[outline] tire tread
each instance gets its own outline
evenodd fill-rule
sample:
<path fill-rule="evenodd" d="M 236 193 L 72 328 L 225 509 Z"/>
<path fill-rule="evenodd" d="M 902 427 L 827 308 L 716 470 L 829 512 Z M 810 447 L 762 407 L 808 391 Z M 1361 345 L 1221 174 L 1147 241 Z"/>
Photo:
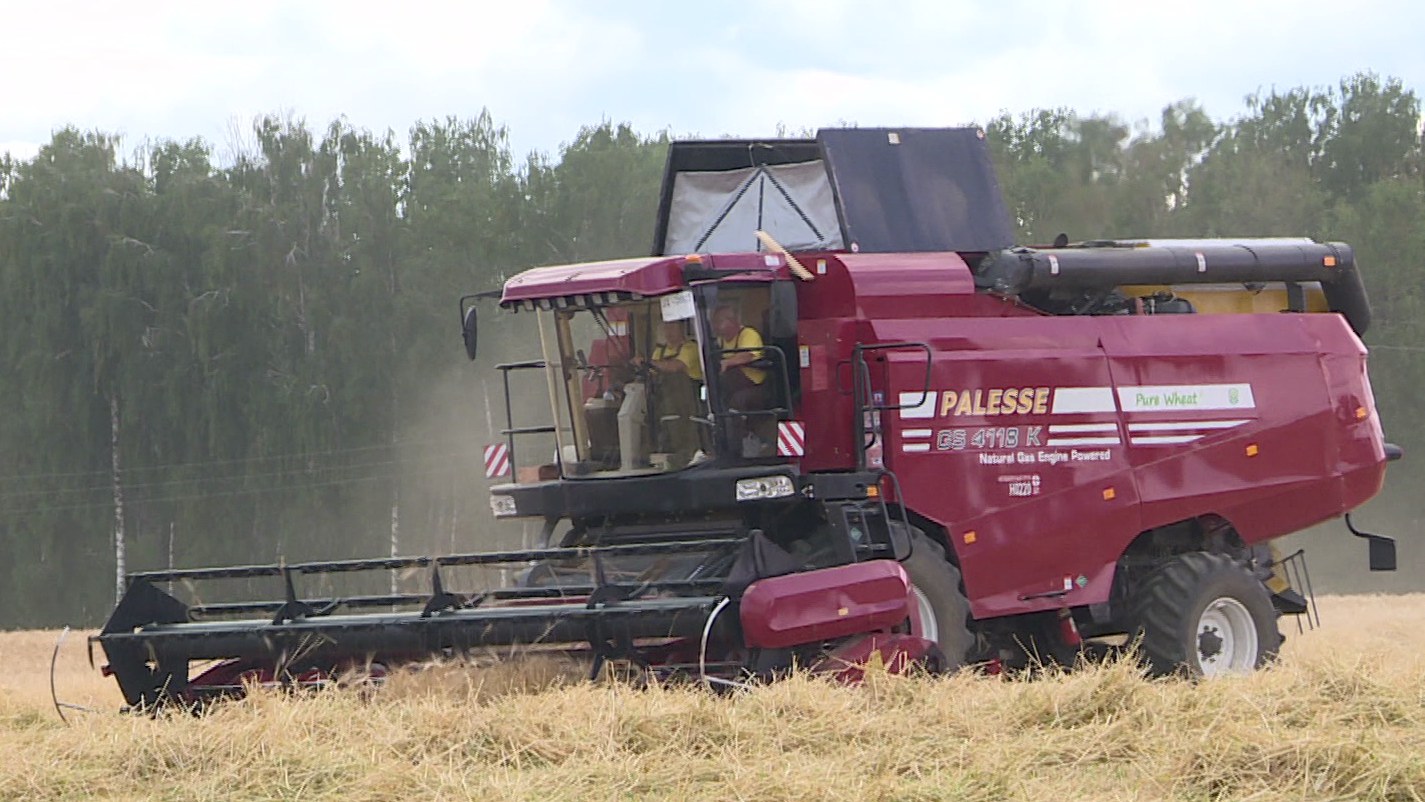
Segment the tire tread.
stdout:
<path fill-rule="evenodd" d="M 1200 587 L 1218 574 L 1237 573 L 1252 580 L 1256 587 L 1261 583 L 1228 555 L 1198 551 L 1179 555 L 1165 562 L 1143 582 L 1135 596 L 1132 613 L 1140 640 L 1139 653 L 1153 676 L 1193 673 L 1191 656 L 1188 652 L 1187 630 L 1197 625 L 1189 620 L 1191 611 L 1199 604 Z M 1259 639 L 1260 654 L 1256 662 L 1259 666 L 1276 655 L 1282 640 L 1274 619 L 1269 627 L 1269 637 Z M 1260 599 L 1240 601 L 1255 603 L 1258 608 L 1272 609 L 1265 587 L 1260 587 Z M 1247 604 L 1250 613 L 1254 604 Z"/>
<path fill-rule="evenodd" d="M 928 556 L 923 565 L 939 574 L 933 578 L 937 585 L 941 585 L 949 603 L 957 609 L 952 615 L 958 618 L 958 626 L 938 619 L 939 639 L 946 669 L 953 671 L 966 663 L 975 644 L 975 637 L 969 626 L 970 617 L 968 600 L 964 592 L 960 570 L 946 556 L 945 546 L 918 528 L 910 527 L 911 553 L 903 563 L 909 574 L 911 561 L 917 559 L 917 551 L 924 550 Z"/>

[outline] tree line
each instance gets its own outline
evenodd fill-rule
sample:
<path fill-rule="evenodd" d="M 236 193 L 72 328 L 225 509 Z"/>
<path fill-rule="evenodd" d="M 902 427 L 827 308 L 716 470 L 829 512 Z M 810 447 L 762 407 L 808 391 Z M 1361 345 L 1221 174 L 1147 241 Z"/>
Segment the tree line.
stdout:
<path fill-rule="evenodd" d="M 506 129 L 484 111 L 478 117 L 416 123 L 403 141 L 337 120 L 322 129 L 278 116 L 256 120 L 248 140 L 222 161 L 207 142 L 150 141 L 126 151 L 119 138 L 96 131 L 58 130 L 33 159 L 0 158 L 0 312 L 9 329 L 0 353 L 0 390 L 9 405 L 0 425 L 0 628 L 98 623 L 112 606 L 117 572 L 161 567 L 425 553 L 509 545 L 518 534 L 493 535 L 479 450 L 503 424 L 503 401 L 493 362 L 538 348 L 487 306 L 481 360 L 471 368 L 459 346 L 457 298 L 491 288 L 525 267 L 647 254 L 669 132 L 644 133 L 609 121 L 583 128 L 555 154 L 514 155 Z M 1425 259 L 1425 202 L 1419 98 L 1399 80 L 1361 73 L 1332 86 L 1257 93 L 1238 118 L 1216 122 L 1190 100 L 1168 105 L 1153 124 L 1062 109 L 1034 110 L 983 121 L 1020 243 L 1111 237 L 1300 236 L 1345 240 L 1355 247 L 1375 307 L 1373 377 L 1390 436 L 1410 448 L 1414 393 L 1425 373 L 1419 264 Z M 1419 518 L 1421 503 L 1402 491 L 1385 499 L 1402 517 Z"/>

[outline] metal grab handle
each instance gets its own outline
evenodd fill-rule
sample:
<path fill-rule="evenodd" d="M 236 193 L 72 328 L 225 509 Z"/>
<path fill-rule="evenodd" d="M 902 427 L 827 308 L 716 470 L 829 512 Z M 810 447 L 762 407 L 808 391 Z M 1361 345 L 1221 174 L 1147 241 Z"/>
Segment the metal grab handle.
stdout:
<path fill-rule="evenodd" d="M 921 397 L 919 401 L 913 404 L 873 404 L 872 408 L 883 411 L 895 411 L 918 407 L 924 404 L 930 393 L 930 381 L 933 353 L 928 343 L 916 341 L 897 342 L 867 345 L 857 344 L 855 349 L 863 354 L 868 351 L 914 349 L 923 351 L 925 355 L 925 372 L 920 393 Z"/>

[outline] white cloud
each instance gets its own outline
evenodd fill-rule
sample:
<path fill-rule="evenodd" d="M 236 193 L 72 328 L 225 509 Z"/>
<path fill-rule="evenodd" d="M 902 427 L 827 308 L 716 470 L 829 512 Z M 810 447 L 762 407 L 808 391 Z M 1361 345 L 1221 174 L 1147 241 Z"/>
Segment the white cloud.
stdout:
<path fill-rule="evenodd" d="M 38 154 L 41 144 L 36 142 L 14 141 L 0 141 L 0 154 L 8 154 L 18 160 L 26 160 L 31 159 Z"/>
<path fill-rule="evenodd" d="M 865 125 L 941 125 L 983 121 L 999 112 L 1060 106 L 1154 121 L 1165 104 L 1195 96 L 1218 119 L 1240 112 L 1243 96 L 1256 90 L 1327 84 L 1366 68 L 1401 78 L 1412 88 L 1425 89 L 1425 57 L 1418 48 L 1377 46 L 1389 33 L 1425 29 L 1425 4 L 1361 0 L 1349 9 L 1319 0 L 1158 5 L 1119 0 L 1067 4 L 1026 0 L 903 0 L 893 3 L 852 0 L 732 0 L 723 4 L 584 3 L 579 0 L 389 4 L 367 0 L 292 2 L 257 0 L 236 5 L 150 0 L 44 2 L 21 0 L 1 12 L 9 35 L 0 60 L 8 91 L 0 117 L 0 141 L 23 143 L 12 151 L 23 157 L 65 124 L 125 134 L 130 140 L 203 137 L 221 146 L 232 121 L 288 110 L 317 127 L 344 113 L 355 125 L 404 134 L 417 119 L 474 116 L 483 106 L 510 128 L 516 152 L 554 148 L 600 118 L 631 122 L 645 132 L 765 135 L 781 122 L 795 129 L 852 121 Z"/>

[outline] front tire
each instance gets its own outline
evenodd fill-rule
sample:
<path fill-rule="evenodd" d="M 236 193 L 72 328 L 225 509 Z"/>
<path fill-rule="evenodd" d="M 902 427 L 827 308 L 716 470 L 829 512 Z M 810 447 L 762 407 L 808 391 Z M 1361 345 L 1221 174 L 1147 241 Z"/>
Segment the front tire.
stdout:
<path fill-rule="evenodd" d="M 943 657 L 942 668 L 947 671 L 957 670 L 967 662 L 974 640 L 968 626 L 969 604 L 961 585 L 961 575 L 957 568 L 946 559 L 943 547 L 920 530 L 912 527 L 908 536 L 912 553 L 901 563 L 911 581 L 911 597 L 916 609 L 921 631 L 913 633 L 937 643 Z"/>
<path fill-rule="evenodd" d="M 1264 666 L 1274 659 L 1282 643 L 1270 594 L 1261 581 L 1244 566 L 1225 555 L 1205 552 L 1191 552 L 1167 560 L 1144 581 L 1135 594 L 1134 615 L 1140 642 L 1140 653 L 1153 676 L 1184 674 L 1193 677 L 1210 678 L 1245 673 Z"/>

